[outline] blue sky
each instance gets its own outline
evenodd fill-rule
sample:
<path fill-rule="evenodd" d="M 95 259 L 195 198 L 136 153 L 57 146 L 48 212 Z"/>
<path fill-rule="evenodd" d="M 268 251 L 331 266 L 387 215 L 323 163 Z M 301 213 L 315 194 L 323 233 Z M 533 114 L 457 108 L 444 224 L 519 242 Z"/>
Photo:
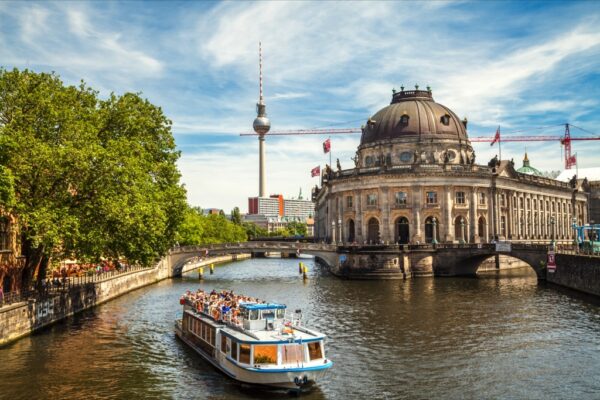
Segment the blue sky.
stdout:
<path fill-rule="evenodd" d="M 392 88 L 431 85 L 435 100 L 453 109 L 460 117 L 469 117 L 469 136 L 493 135 L 499 124 L 504 132 L 526 130 L 523 134 L 562 135 L 563 127 L 527 131 L 531 128 L 570 123 L 600 135 L 600 2 L 431 2 L 210 2 L 0 2 L 0 66 L 56 72 L 69 84 L 84 80 L 104 96 L 110 93 L 139 92 L 161 107 L 173 122 L 173 130 L 182 155 L 179 165 L 191 205 L 247 210 L 247 197 L 258 194 L 258 143 L 254 137 L 239 137 L 240 132 L 250 131 L 258 95 L 258 41 L 263 43 L 265 92 L 268 114 L 274 130 L 333 126 L 357 127 L 390 101 Z M 305 194 L 318 182 L 310 177 L 310 168 L 328 161 L 321 149 L 322 136 L 286 136 L 267 139 L 267 191 L 296 197 L 300 187 Z M 552 142 L 503 144 L 503 158 L 514 158 L 519 166 L 526 146 L 533 166 L 543 170 L 563 169 L 560 144 Z M 339 158 L 343 167 L 350 167 L 360 135 L 332 137 L 333 158 Z M 600 167 L 600 141 L 574 142 L 580 167 Z M 480 163 L 487 162 L 498 149 L 485 143 L 474 145 Z M 573 136 L 589 135 L 573 129 Z"/>

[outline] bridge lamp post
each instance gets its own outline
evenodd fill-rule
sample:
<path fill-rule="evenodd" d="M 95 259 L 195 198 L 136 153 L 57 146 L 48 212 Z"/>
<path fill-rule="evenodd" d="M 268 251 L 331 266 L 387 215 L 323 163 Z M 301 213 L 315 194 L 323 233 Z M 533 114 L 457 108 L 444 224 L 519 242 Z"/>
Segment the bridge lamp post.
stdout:
<path fill-rule="evenodd" d="M 434 216 L 432 219 L 432 232 L 433 236 L 432 241 L 431 243 L 434 245 L 438 244 L 437 237 L 437 220 Z"/>
<path fill-rule="evenodd" d="M 551 232 L 552 238 L 551 242 L 551 246 L 554 250 L 555 244 L 555 231 L 554 233 L 555 217 L 553 216 L 550 217 Z"/>
<path fill-rule="evenodd" d="M 572 228 L 575 232 L 574 238 L 573 240 L 573 244 L 576 248 L 576 251 L 578 248 L 578 244 L 579 234 L 577 228 L 576 222 L 576 218 L 574 216 L 572 219 Z"/>
<path fill-rule="evenodd" d="M 344 240 L 344 238 L 342 234 L 342 221 L 343 220 L 339 219 L 338 220 L 339 237 L 338 241 L 343 244 Z"/>
<path fill-rule="evenodd" d="M 461 232 L 461 238 L 459 242 L 461 244 L 465 244 L 465 222 L 463 217 L 462 216 L 460 220 Z"/>
<path fill-rule="evenodd" d="M 335 244 L 336 242 L 336 230 L 335 221 L 332 221 L 332 227 L 331 231 L 332 235 L 332 244 Z"/>

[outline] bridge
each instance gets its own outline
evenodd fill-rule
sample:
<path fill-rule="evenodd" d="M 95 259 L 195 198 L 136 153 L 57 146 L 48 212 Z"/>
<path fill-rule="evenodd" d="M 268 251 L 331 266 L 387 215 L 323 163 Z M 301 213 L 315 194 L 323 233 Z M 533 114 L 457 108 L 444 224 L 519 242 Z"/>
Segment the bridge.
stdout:
<path fill-rule="evenodd" d="M 251 254 L 255 257 L 262 257 L 269 253 L 279 253 L 283 256 L 294 256 L 298 253 L 312 255 L 318 260 L 326 265 L 333 274 L 344 278 L 367 279 L 399 279 L 415 276 L 464 276 L 475 275 L 483 262 L 491 257 L 502 255 L 513 257 L 527 263 L 535 272 L 539 280 L 546 278 L 547 245 L 514 243 L 497 246 L 493 244 L 377 245 L 344 245 L 321 243 L 282 241 L 252 241 L 248 242 L 179 247 L 171 250 L 169 256 L 173 276 L 181 275 L 185 264 L 197 257 L 242 254 Z"/>

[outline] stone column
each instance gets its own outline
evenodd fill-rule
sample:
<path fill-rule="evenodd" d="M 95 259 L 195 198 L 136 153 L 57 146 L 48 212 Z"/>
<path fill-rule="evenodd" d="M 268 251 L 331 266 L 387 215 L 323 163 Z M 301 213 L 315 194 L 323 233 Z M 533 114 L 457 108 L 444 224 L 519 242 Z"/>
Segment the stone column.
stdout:
<path fill-rule="evenodd" d="M 493 198 L 495 194 L 495 190 L 491 188 L 487 191 L 487 209 L 486 228 L 485 241 L 489 243 L 492 239 L 495 232 L 494 209 L 494 203 Z"/>
<path fill-rule="evenodd" d="M 356 211 L 355 230 L 355 240 L 359 243 L 363 243 L 365 239 L 363 236 L 363 209 L 362 204 L 363 200 L 362 191 L 358 189 L 355 196 L 356 203 L 355 207 Z"/>
<path fill-rule="evenodd" d="M 478 205 L 477 198 L 477 193 L 475 187 L 471 191 L 471 198 L 469 207 L 470 217 L 470 223 L 471 241 L 473 243 L 479 243 L 479 234 L 477 230 L 478 223 L 477 210 Z"/>
<path fill-rule="evenodd" d="M 445 200 L 443 205 L 445 208 L 443 215 L 444 215 L 446 226 L 446 235 L 445 242 L 451 242 L 458 239 L 453 237 L 452 224 L 452 186 L 446 186 L 445 189 L 446 193 Z M 441 234 L 440 237 L 441 239 Z"/>
<path fill-rule="evenodd" d="M 327 206 L 326 211 L 327 209 L 326 224 L 325 228 L 326 232 L 326 237 L 329 239 L 333 240 L 333 233 L 331 228 L 332 228 L 331 224 L 334 219 L 334 214 L 332 197 L 331 194 L 328 197 L 327 202 Z"/>
<path fill-rule="evenodd" d="M 506 229 L 506 233 L 507 239 L 511 238 L 512 240 L 513 225 L 512 227 L 513 221 L 513 202 L 512 191 L 508 192 L 507 192 L 506 196 L 507 206 Z"/>
<path fill-rule="evenodd" d="M 421 198 L 422 200 L 421 192 L 421 188 L 418 186 L 412 186 L 412 195 L 413 199 L 412 203 L 413 215 L 413 227 L 410 232 L 413 232 L 413 241 L 419 241 L 422 243 L 424 242 L 424 238 L 422 234 L 421 223 Z"/>
<path fill-rule="evenodd" d="M 381 240 L 385 242 L 393 242 L 393 237 L 392 239 L 390 235 L 389 222 L 389 213 L 390 209 L 389 204 L 389 189 L 386 187 L 381 187 L 380 192 L 382 201 L 381 202 L 381 215 L 382 221 Z"/>

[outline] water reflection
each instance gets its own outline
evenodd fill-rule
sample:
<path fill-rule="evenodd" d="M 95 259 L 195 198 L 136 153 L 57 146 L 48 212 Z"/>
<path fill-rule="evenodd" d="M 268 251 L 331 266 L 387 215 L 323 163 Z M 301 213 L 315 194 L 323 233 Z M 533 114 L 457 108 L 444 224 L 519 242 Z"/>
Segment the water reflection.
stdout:
<path fill-rule="evenodd" d="M 14 399 L 49 398 L 204 398 L 208 399 L 269 398 L 288 398 L 279 392 L 266 392 L 242 386 L 223 376 L 174 337 L 171 325 L 179 312 L 178 297 L 186 289 L 232 289 L 237 292 L 285 303 L 291 308 L 301 308 L 309 324 L 329 334 L 328 356 L 336 362 L 329 375 L 306 399 L 337 398 L 593 398 L 600 392 L 596 377 L 600 364 L 600 316 L 598 304 L 538 283 L 532 269 L 485 273 L 476 278 L 422 278 L 404 281 L 347 281 L 331 277 L 310 260 L 303 260 L 309 267 L 309 281 L 303 283 L 295 260 L 264 259 L 243 261 L 219 267 L 201 283 L 194 272 L 179 280 L 167 281 L 134 292 L 0 350 L 0 398 Z"/>

